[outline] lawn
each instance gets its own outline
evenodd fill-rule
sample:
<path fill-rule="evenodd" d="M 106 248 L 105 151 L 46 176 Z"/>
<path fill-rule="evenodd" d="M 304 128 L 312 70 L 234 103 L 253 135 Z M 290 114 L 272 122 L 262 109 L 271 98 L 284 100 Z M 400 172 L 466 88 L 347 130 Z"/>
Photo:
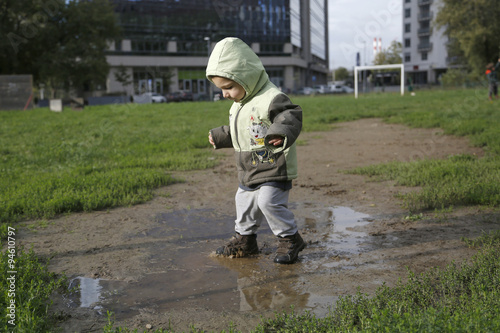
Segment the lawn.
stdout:
<path fill-rule="evenodd" d="M 169 175 L 169 171 L 211 168 L 217 161 L 213 160 L 207 138 L 208 129 L 227 123 L 229 101 L 215 103 L 207 102 L 141 105 L 136 104 L 89 107 L 81 112 L 68 109 L 61 113 L 52 112 L 45 108 L 26 111 L 0 112 L 0 223 L 37 218 L 50 218 L 62 213 L 97 210 L 111 207 L 137 204 L 151 199 L 153 189 L 175 182 Z M 442 193 L 430 193 L 425 189 L 419 194 L 413 194 L 403 199 L 411 211 L 445 206 L 474 204 L 499 205 L 499 188 L 500 119 L 498 103 L 489 103 L 484 97 L 487 93 L 481 90 L 421 91 L 415 96 L 400 96 L 396 94 L 374 94 L 355 100 L 350 96 L 295 97 L 293 101 L 304 108 L 304 131 L 330 130 L 332 123 L 371 117 L 383 118 L 388 122 L 399 123 L 414 127 L 440 127 L 448 134 L 468 136 L 473 144 L 485 148 L 488 157 L 479 160 L 468 157 L 454 158 L 448 162 L 432 162 L 432 168 L 442 171 L 431 175 L 422 174 L 428 169 L 428 164 L 394 164 L 352 171 L 376 176 L 397 178 L 401 184 L 424 186 L 443 182 Z M 400 178 L 405 176 L 411 179 L 421 179 L 411 184 Z M 452 175 L 440 179 L 443 173 Z"/>

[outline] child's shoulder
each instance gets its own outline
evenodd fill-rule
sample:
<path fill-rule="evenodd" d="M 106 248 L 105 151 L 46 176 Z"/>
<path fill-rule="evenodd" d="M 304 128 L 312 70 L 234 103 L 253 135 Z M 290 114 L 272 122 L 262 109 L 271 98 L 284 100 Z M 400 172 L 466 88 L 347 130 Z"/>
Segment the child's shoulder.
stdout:
<path fill-rule="evenodd" d="M 266 99 L 266 97 L 270 101 L 272 101 L 276 96 L 280 95 L 284 95 L 284 93 L 279 89 L 271 82 L 270 81 L 259 91 L 260 92 L 253 97 L 255 98 Z"/>

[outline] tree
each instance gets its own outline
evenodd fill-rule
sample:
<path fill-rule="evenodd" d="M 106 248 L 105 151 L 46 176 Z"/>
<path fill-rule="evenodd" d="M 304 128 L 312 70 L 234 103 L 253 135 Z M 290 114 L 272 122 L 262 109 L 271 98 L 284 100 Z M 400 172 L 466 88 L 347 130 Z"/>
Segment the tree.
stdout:
<path fill-rule="evenodd" d="M 33 74 L 36 81 L 37 77 L 37 58 L 45 52 L 50 45 L 47 38 L 53 37 L 52 32 L 53 20 L 60 20 L 60 13 L 64 5 L 64 0 L 51 0 L 46 3 L 42 0 L 0 0 L 0 50 L 0 74 Z"/>
<path fill-rule="evenodd" d="M 464 68 L 468 67 L 468 63 L 466 58 L 465 57 L 463 50 L 461 49 L 459 41 L 453 38 L 450 38 L 446 46 L 447 48 L 448 67 L 455 68 Z"/>
<path fill-rule="evenodd" d="M 477 74 L 483 73 L 487 63 L 497 61 L 500 50 L 500 22 L 498 18 L 500 15 L 500 8 L 497 0 L 478 0 L 472 1 L 450 0 L 443 0 L 443 5 L 436 18 L 436 24 L 438 28 L 444 28 L 446 36 L 458 43 L 458 47 L 463 54 L 470 69 Z M 453 51 L 457 56 L 457 50 Z"/>
<path fill-rule="evenodd" d="M 335 80 L 338 81 L 344 81 L 348 79 L 350 75 L 349 70 L 344 67 L 340 67 L 335 70 Z"/>
<path fill-rule="evenodd" d="M 388 49 L 382 51 L 376 54 L 374 61 L 374 65 L 400 64 L 402 63 L 402 43 L 396 41 L 392 41 Z"/>
<path fill-rule="evenodd" d="M 74 89 L 79 92 L 93 89 L 95 85 L 105 82 L 109 69 L 105 56 L 108 41 L 118 38 L 120 31 L 110 2 L 106 0 L 81 1 L 75 0 L 0 0 L 0 30 L 2 38 L 0 38 L 0 74 L 32 74 L 35 84 L 45 83 L 49 89 L 62 88 L 66 90 Z"/>
<path fill-rule="evenodd" d="M 376 54 L 374 61 L 374 65 L 402 64 L 402 43 L 396 41 L 392 41 L 389 47 Z M 400 74 L 397 70 L 396 72 L 392 69 L 383 69 L 374 71 L 371 76 L 376 85 L 385 85 L 386 83 L 399 84 L 400 80 Z"/>
<path fill-rule="evenodd" d="M 126 67 L 122 65 L 120 65 L 114 73 L 115 78 L 117 82 L 121 83 L 123 87 L 125 93 L 125 87 L 133 83 L 133 80 L 131 80 L 131 76 L 128 72 Z"/>

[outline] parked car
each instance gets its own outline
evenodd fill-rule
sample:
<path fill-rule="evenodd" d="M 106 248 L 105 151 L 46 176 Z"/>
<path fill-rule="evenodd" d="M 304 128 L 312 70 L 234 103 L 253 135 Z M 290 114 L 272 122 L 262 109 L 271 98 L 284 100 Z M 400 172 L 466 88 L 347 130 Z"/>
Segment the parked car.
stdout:
<path fill-rule="evenodd" d="M 157 93 L 149 92 L 138 95 L 133 95 L 131 100 L 135 103 L 143 104 L 152 103 L 163 103 L 167 101 L 165 97 Z"/>
<path fill-rule="evenodd" d="M 193 101 L 193 95 L 191 91 L 180 91 L 181 97 L 182 100 L 185 101 Z"/>
<path fill-rule="evenodd" d="M 316 90 L 314 91 L 321 94 L 325 94 L 330 92 L 329 89 L 330 88 L 326 85 L 317 85 L 316 87 L 315 85 L 313 89 Z"/>
<path fill-rule="evenodd" d="M 176 92 L 174 92 L 167 94 L 167 102 L 180 102 L 182 100 L 181 95 L 182 94 L 178 91 Z"/>
<path fill-rule="evenodd" d="M 346 93 L 354 93 L 354 89 L 350 87 L 346 86 L 341 86 L 343 87 L 343 91 Z"/>
<path fill-rule="evenodd" d="M 167 101 L 170 102 L 192 101 L 193 101 L 193 96 L 192 92 L 188 91 L 176 91 L 178 92 L 174 92 L 167 94 Z"/>
<path fill-rule="evenodd" d="M 295 94 L 300 95 L 310 95 L 316 93 L 316 90 L 314 88 L 308 87 L 304 87 L 294 92 Z"/>
<path fill-rule="evenodd" d="M 332 93 L 343 93 L 344 91 L 341 85 L 330 85 L 329 88 L 329 92 Z"/>
<path fill-rule="evenodd" d="M 167 102 L 167 99 L 163 96 L 157 93 L 154 93 L 151 92 L 143 94 L 152 98 L 151 99 L 152 103 L 163 103 Z"/>
<path fill-rule="evenodd" d="M 330 86 L 329 87 L 330 93 L 353 93 L 354 91 L 354 89 L 344 85 L 332 85 Z"/>

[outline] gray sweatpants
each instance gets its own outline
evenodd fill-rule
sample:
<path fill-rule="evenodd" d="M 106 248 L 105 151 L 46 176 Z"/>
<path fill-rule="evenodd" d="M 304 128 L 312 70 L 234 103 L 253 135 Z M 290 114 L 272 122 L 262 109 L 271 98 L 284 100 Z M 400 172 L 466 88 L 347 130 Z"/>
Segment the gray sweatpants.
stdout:
<path fill-rule="evenodd" d="M 248 235 L 255 234 L 264 219 L 267 220 L 268 224 L 274 235 L 282 237 L 294 235 L 298 230 L 293 214 L 288 208 L 289 190 L 284 190 L 271 186 L 263 186 L 258 189 L 253 191 L 248 191 L 238 188 L 235 198 L 237 216 L 235 222 L 235 231 L 242 235 Z"/>

